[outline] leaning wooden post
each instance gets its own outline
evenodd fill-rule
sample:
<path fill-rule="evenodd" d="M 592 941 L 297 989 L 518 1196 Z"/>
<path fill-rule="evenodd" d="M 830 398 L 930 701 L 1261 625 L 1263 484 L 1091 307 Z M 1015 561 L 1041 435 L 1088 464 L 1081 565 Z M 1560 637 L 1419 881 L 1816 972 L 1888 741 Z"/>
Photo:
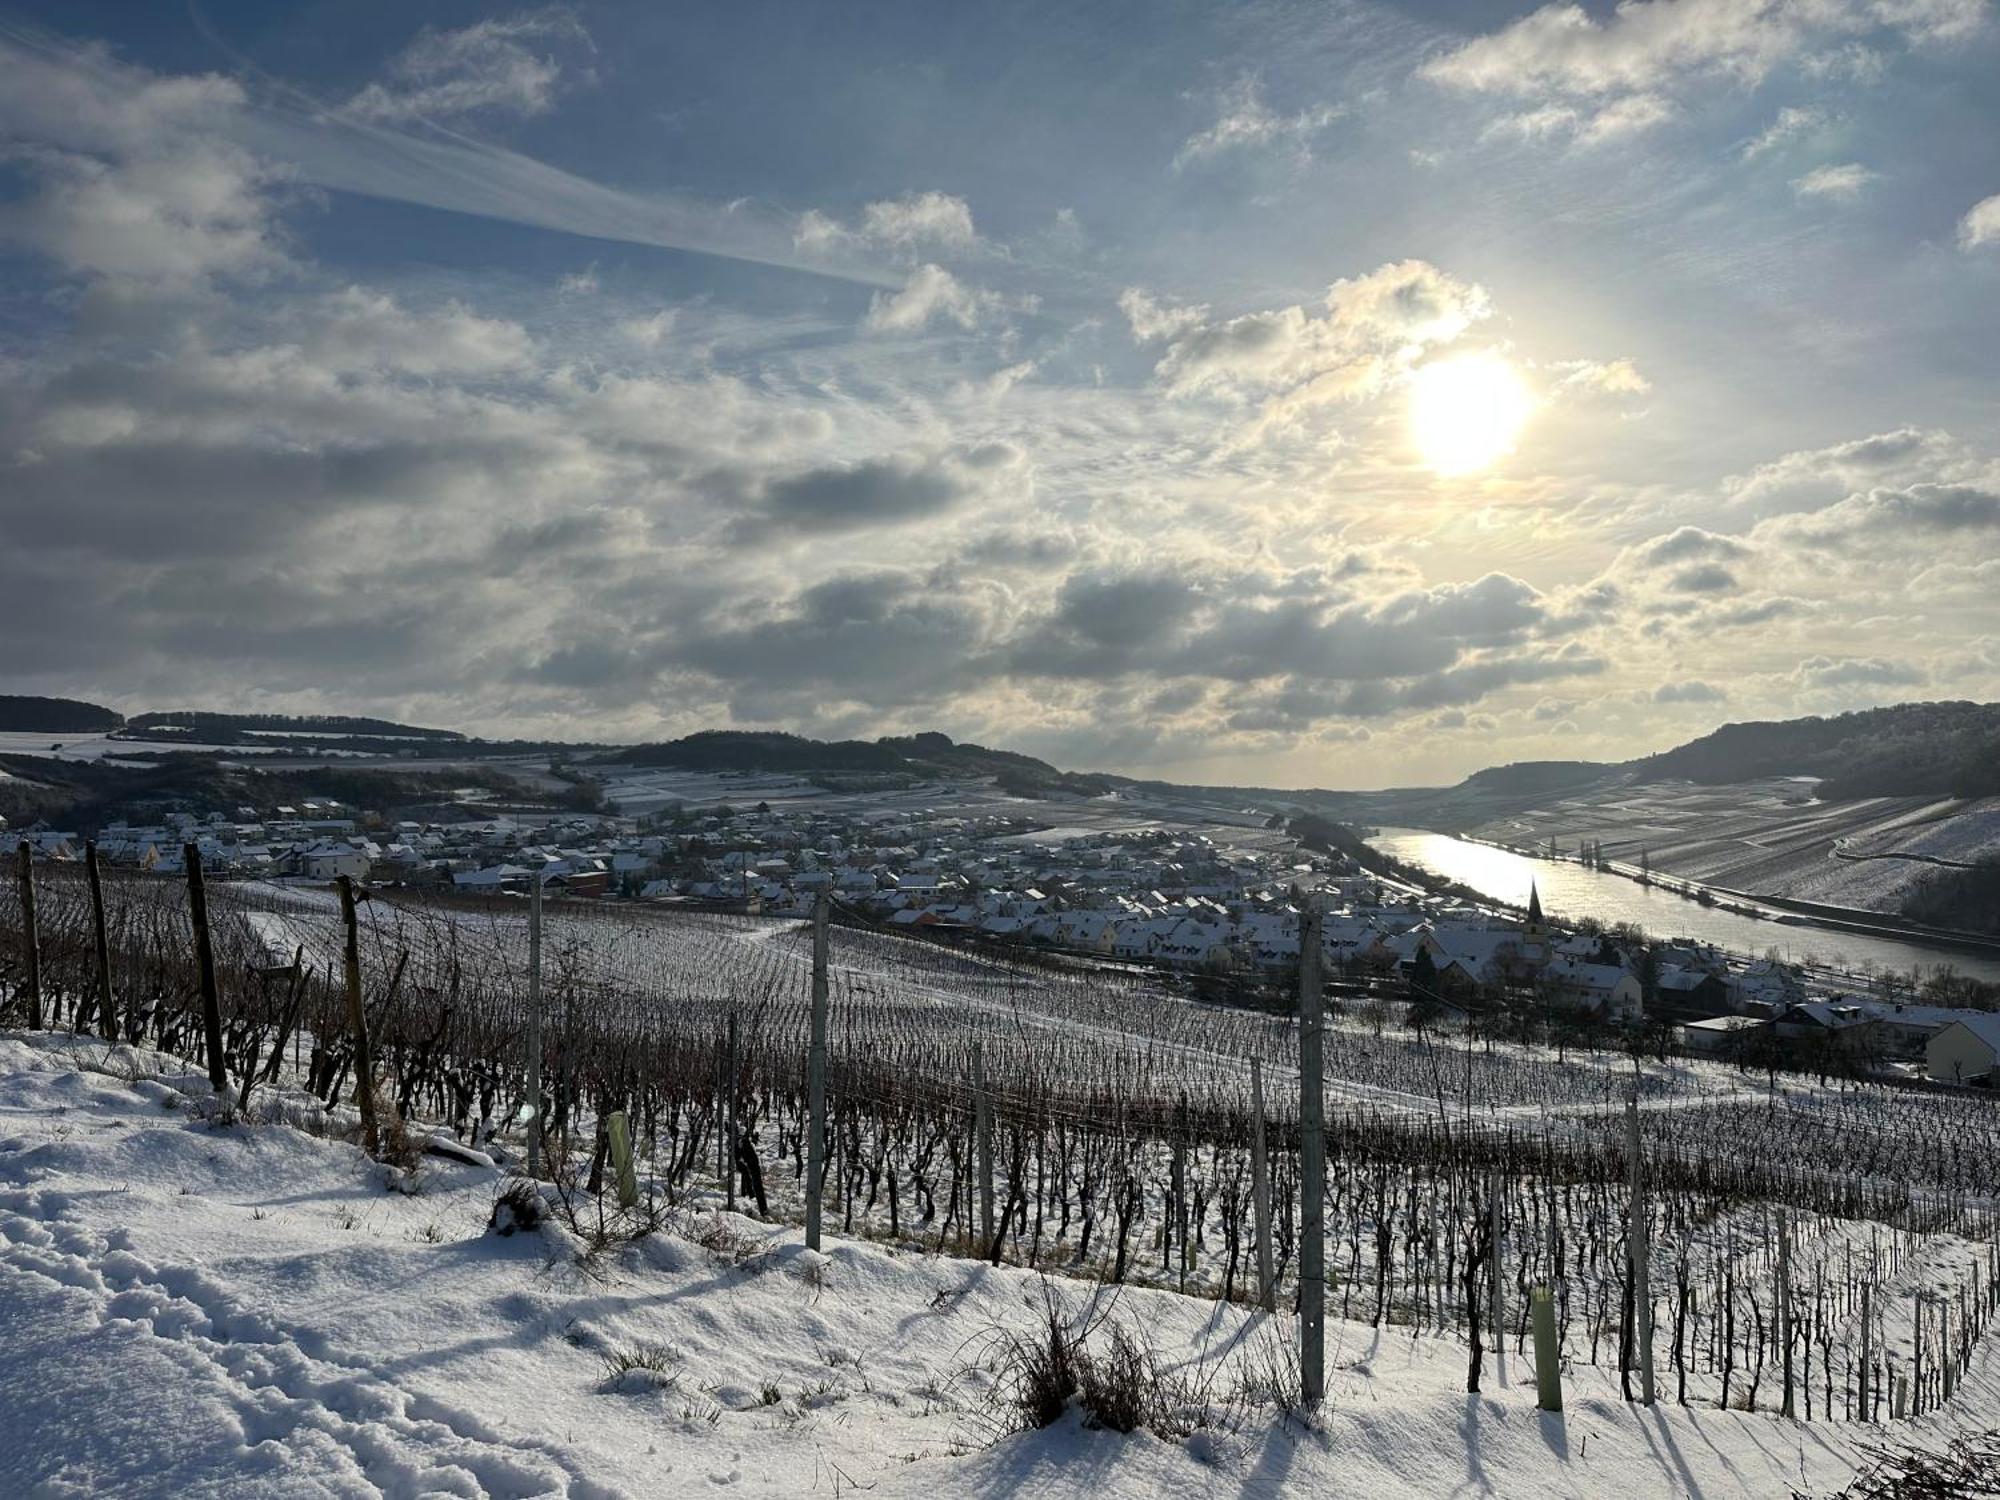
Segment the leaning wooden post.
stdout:
<path fill-rule="evenodd" d="M 1787 1418 L 1795 1417 L 1791 1275 L 1791 1243 L 1788 1212 L 1781 1205 L 1777 1210 L 1778 1257 L 1777 1278 L 1777 1308 L 1779 1337 L 1781 1341 L 1783 1382 L 1782 1413 Z"/>
<path fill-rule="evenodd" d="M 543 873 L 538 869 L 531 873 L 529 902 L 528 1045 L 526 1090 L 527 1133 L 527 1167 L 530 1178 L 539 1178 L 542 1170 L 543 1121 L 542 1117 L 543 1021 L 541 956 Z"/>
<path fill-rule="evenodd" d="M 344 975 L 347 1010 L 355 1044 L 356 1094 L 362 1120 L 364 1149 L 371 1158 L 379 1152 L 379 1135 L 375 1109 L 375 1082 L 366 1013 L 363 1001 L 355 892 L 351 877 L 342 874 L 337 881 L 344 927 Z"/>
<path fill-rule="evenodd" d="M 1324 1396 L 1324 1225 L 1325 1157 L 1323 1076 L 1323 1017 L 1320 973 L 1321 915 L 1313 896 L 1305 896 L 1301 916 L 1299 987 L 1301 1095 L 1300 1103 L 1301 1159 L 1300 1320 L 1302 1400 L 1308 1408 L 1317 1406 Z"/>
<path fill-rule="evenodd" d="M 1559 1351 L 1552 1291 L 1548 1286 L 1537 1286 L 1531 1289 L 1530 1300 L 1535 1354 L 1539 1409 L 1550 1412 L 1561 1412 L 1563 1408 Z"/>
<path fill-rule="evenodd" d="M 980 1234 L 982 1247 L 991 1247 L 995 1237 L 994 1215 L 995 1201 L 992 1118 L 984 1067 L 982 1041 L 973 1040 L 971 1060 L 975 1115 L 975 1168 L 979 1180 Z"/>
<path fill-rule="evenodd" d="M 1628 1231 L 1628 1259 L 1634 1303 L 1634 1324 L 1640 1369 L 1642 1405 L 1654 1405 L 1654 1382 L 1650 1288 L 1650 1217 L 1643 1178 L 1639 1110 L 1636 1096 L 1628 1102 L 1628 1166 L 1630 1185 L 1630 1221 Z"/>
<path fill-rule="evenodd" d="M 828 897 L 823 890 L 815 901 L 812 920 L 812 984 L 808 1082 L 808 1123 L 806 1205 L 806 1245 L 816 1251 L 820 1246 L 825 1139 L 825 1080 L 828 973 Z"/>
<path fill-rule="evenodd" d="M 1253 1107 L 1252 1162 L 1254 1204 L 1258 1245 L 1259 1303 L 1266 1313 L 1275 1313 L 1275 1279 L 1273 1254 L 1270 1191 L 1265 1122 L 1265 1110 L 1260 1059 L 1252 1058 L 1251 1063 Z"/>
<path fill-rule="evenodd" d="M 208 1054 L 208 1072 L 212 1087 L 217 1093 L 226 1095 L 228 1086 L 217 986 L 206 903 L 205 886 L 199 850 L 194 843 L 184 845 L 184 863 L 187 880 L 200 992 L 203 1009 L 205 1046 Z"/>
<path fill-rule="evenodd" d="M 1921 1291 L 1912 1292 L 1912 1304 L 1914 1339 L 1909 1415 L 1913 1418 L 1922 1414 L 1924 1407 L 1923 1373 L 1924 1369 L 1924 1334 L 1923 1301 Z"/>
<path fill-rule="evenodd" d="M 43 1024 L 43 1015 L 36 899 L 31 846 L 26 838 L 21 838 L 17 851 L 17 882 L 24 927 L 24 988 L 27 1004 L 27 1022 L 30 1030 L 40 1030 Z"/>
<path fill-rule="evenodd" d="M 115 1041 L 118 1035 L 118 1022 L 110 975 L 108 948 L 108 933 L 96 842 L 90 839 L 85 846 L 87 882 L 93 921 L 93 947 L 99 1016 L 98 1029 L 105 1039 Z"/>

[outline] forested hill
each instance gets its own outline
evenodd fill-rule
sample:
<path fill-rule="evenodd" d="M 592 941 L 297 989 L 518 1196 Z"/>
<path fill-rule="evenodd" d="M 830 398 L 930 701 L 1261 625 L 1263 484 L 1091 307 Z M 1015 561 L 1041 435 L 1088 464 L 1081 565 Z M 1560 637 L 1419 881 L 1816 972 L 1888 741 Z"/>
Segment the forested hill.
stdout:
<path fill-rule="evenodd" d="M 0 732 L 68 734 L 104 732 L 118 728 L 125 722 L 122 715 L 108 708 L 82 701 L 58 698 L 0 694 Z"/>
<path fill-rule="evenodd" d="M 1627 768 L 1638 781 L 1684 779 L 1704 784 L 1721 784 L 1782 775 L 1822 776 L 1817 795 L 1830 800 L 1872 796 L 1954 795 L 1975 796 L 2000 795 L 2000 704 L 1937 702 L 1906 704 L 1821 718 L 1729 724 L 1675 749 L 1628 763 Z"/>
<path fill-rule="evenodd" d="M 1032 756 L 953 741 L 944 734 L 932 732 L 873 740 L 820 741 L 787 733 L 751 731 L 701 731 L 678 740 L 634 746 L 609 758 L 627 763 L 713 771 L 759 770 L 811 777 L 878 775 L 931 779 L 993 776 L 1004 790 L 1025 795 L 1045 795 L 1053 792 L 1089 796 L 1109 790 L 1120 779 L 1064 772 Z"/>

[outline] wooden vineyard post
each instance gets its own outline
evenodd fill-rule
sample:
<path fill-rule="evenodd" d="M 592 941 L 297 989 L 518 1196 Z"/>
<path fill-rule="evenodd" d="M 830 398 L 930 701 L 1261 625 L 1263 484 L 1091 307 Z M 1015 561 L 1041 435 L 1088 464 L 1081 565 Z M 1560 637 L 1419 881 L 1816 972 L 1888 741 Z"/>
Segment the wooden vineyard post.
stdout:
<path fill-rule="evenodd" d="M 1778 1261 L 1777 1272 L 1777 1308 L 1778 1332 L 1782 1350 L 1782 1414 L 1787 1418 L 1795 1418 L 1794 1369 L 1791 1270 L 1791 1242 L 1788 1212 L 1781 1205 L 1777 1210 Z"/>
<path fill-rule="evenodd" d="M 1911 1401 L 1907 1413 L 1913 1418 L 1923 1412 L 1924 1335 L 1922 1295 L 1920 1291 L 1912 1293 L 1912 1307 L 1914 1334 L 1914 1343 L 1911 1388 Z"/>
<path fill-rule="evenodd" d="M 1503 1326 L 1502 1273 L 1502 1231 L 1501 1176 L 1496 1172 L 1491 1174 L 1489 1184 L 1491 1235 L 1490 1291 L 1488 1324 L 1491 1331 L 1497 1372 L 1504 1354 L 1505 1331 Z"/>
<path fill-rule="evenodd" d="M 637 1205 L 638 1194 L 628 1119 L 624 1111 L 613 1112 L 607 1121 L 607 1132 L 610 1152 L 613 1163 L 619 1206 L 628 1211 Z"/>
<path fill-rule="evenodd" d="M 184 859 L 204 1024 L 205 1047 L 208 1054 L 208 1073 L 213 1090 L 226 1096 L 228 1085 L 217 986 L 206 903 L 205 885 L 198 846 L 190 842 L 184 846 Z"/>
<path fill-rule="evenodd" d="M 355 1044 L 356 1096 L 362 1120 L 364 1150 L 371 1158 L 379 1153 L 379 1134 L 375 1111 L 375 1083 L 366 1014 L 363 1002 L 355 891 L 351 877 L 342 874 L 337 881 L 344 927 L 344 978 L 346 1006 Z"/>
<path fill-rule="evenodd" d="M 93 921 L 93 950 L 98 1006 L 98 1030 L 105 1039 L 115 1041 L 118 1035 L 118 1022 L 110 975 L 107 925 L 96 842 L 90 839 L 85 846 L 87 881 Z"/>
<path fill-rule="evenodd" d="M 1265 1123 L 1265 1111 L 1260 1058 L 1251 1059 L 1253 1109 L 1252 1163 L 1254 1204 L 1258 1245 L 1259 1303 L 1266 1313 L 1275 1313 L 1275 1297 L 1270 1190 Z"/>
<path fill-rule="evenodd" d="M 1560 1363 L 1552 1289 L 1546 1286 L 1535 1286 L 1530 1293 L 1539 1408 L 1548 1412 L 1561 1412 L 1563 1408 Z"/>
<path fill-rule="evenodd" d="M 1649 1407 L 1655 1404 L 1650 1287 L 1650 1216 L 1646 1200 L 1642 1165 L 1639 1111 L 1636 1094 L 1627 1107 L 1630 1196 L 1628 1239 L 1628 1261 L 1632 1287 L 1635 1340 L 1640 1368 L 1642 1404 Z"/>
<path fill-rule="evenodd" d="M 1871 1385 L 1871 1338 L 1870 1334 L 1871 1300 L 1871 1285 L 1865 1280 L 1861 1283 L 1860 1348 L 1859 1402 L 1860 1419 L 1865 1422 L 1873 1419 L 1869 1400 Z"/>
<path fill-rule="evenodd" d="M 31 844 L 23 837 L 17 847 L 17 886 L 23 920 L 24 962 L 24 991 L 27 1003 L 27 1023 L 30 1030 L 41 1030 L 43 1019 L 39 940 Z"/>
<path fill-rule="evenodd" d="M 740 1138 L 737 1103 L 739 1024 L 737 1011 L 732 1007 L 728 1017 L 725 1093 L 727 1116 L 727 1164 L 724 1171 L 727 1207 L 733 1211 L 736 1205 L 737 1159 Z"/>
<path fill-rule="evenodd" d="M 528 1042 L 526 1093 L 527 1165 L 530 1178 L 539 1178 L 542 1172 L 541 1149 L 543 1134 L 542 1105 L 543 1026 L 541 980 L 541 954 L 543 875 L 539 869 L 530 875 L 529 913 Z"/>
<path fill-rule="evenodd" d="M 994 1184 L 992 1120 L 983 1060 L 983 1043 L 975 1039 L 972 1045 L 972 1080 L 974 1093 L 976 1170 L 979 1184 L 980 1236 L 982 1246 L 991 1246 L 994 1239 Z"/>
<path fill-rule="evenodd" d="M 825 1077 L 827 1022 L 829 901 L 823 890 L 815 901 L 812 919 L 812 978 L 810 1035 L 808 1065 L 808 1122 L 806 1208 L 806 1245 L 816 1252 L 820 1247 L 826 1122 Z"/>
<path fill-rule="evenodd" d="M 1323 1074 L 1323 1017 L 1320 975 L 1321 915 L 1313 896 L 1303 897 L 1299 974 L 1301 1171 L 1300 1317 L 1302 1401 L 1309 1409 L 1317 1406 L 1324 1396 L 1324 1227 L 1325 1159 Z"/>

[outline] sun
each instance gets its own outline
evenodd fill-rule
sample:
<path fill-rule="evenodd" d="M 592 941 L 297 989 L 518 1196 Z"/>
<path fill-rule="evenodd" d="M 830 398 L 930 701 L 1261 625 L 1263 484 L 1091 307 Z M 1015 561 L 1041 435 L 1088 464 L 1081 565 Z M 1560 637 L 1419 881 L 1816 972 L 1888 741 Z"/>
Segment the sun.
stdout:
<path fill-rule="evenodd" d="M 1432 362 L 1415 369 L 1410 378 L 1409 417 L 1412 440 L 1425 465 L 1441 475 L 1464 475 L 1487 468 L 1512 451 L 1534 403 L 1528 388 L 1513 366 L 1498 354 L 1483 351 Z"/>

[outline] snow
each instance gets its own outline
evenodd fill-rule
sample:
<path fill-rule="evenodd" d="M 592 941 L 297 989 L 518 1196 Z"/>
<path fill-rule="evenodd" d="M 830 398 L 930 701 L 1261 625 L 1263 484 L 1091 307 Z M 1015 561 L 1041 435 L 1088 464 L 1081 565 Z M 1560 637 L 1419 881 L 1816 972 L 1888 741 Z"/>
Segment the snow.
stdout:
<path fill-rule="evenodd" d="M 1329 1401 L 1311 1425 L 1259 1399 L 1226 1399 L 1292 1340 L 1291 1322 L 1168 1292 L 1100 1288 L 829 1236 L 821 1253 L 806 1250 L 797 1232 L 688 1202 L 591 1249 L 597 1210 L 504 1237 L 486 1231 L 504 1176 L 485 1161 L 427 1156 L 409 1193 L 347 1142 L 279 1121 L 327 1122 L 292 1100 L 233 1125 L 203 1119 L 204 1082 L 175 1060 L 127 1048 L 17 1031 L 0 1036 L 0 1496 L 524 1496 L 838 1495 L 863 1486 L 879 1497 L 1365 1494 L 1380 1500 L 1447 1495 L 1761 1496 L 1835 1487 L 1852 1473 L 1856 1439 L 1944 1432 L 2000 1396 L 1987 1340 L 1950 1410 L 1891 1433 L 1732 1411 L 1627 1406 L 1606 1371 L 1571 1370 L 1565 1414 L 1536 1411 L 1532 1363 L 1509 1346 L 1479 1397 L 1465 1395 L 1462 1345 L 1401 1330 L 1329 1321 Z M 1206 1424 L 1177 1439 L 1093 1430 L 1075 1413 L 1042 1433 L 1009 1433 L 995 1417 L 991 1357 L 1008 1335 L 1030 1333 L 1050 1293 L 1077 1309 L 1093 1297 L 1155 1352 L 1167 1374 L 1207 1386 Z"/>

